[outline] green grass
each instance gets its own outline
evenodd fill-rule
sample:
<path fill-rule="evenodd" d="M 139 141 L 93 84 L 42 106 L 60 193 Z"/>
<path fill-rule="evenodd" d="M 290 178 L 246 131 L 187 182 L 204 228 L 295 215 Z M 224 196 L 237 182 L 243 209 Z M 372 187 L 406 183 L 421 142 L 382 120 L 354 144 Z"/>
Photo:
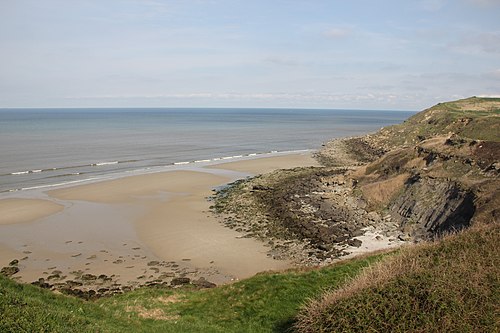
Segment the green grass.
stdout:
<path fill-rule="evenodd" d="M 390 149 L 407 144 L 415 144 L 423 138 L 429 138 L 438 135 L 447 135 L 450 133 L 454 133 L 462 137 L 478 140 L 495 141 L 500 141 L 500 109 L 498 106 L 500 99 L 496 98 L 481 98 L 473 97 L 466 99 L 438 104 L 424 111 L 418 113 L 401 124 L 389 126 L 378 132 L 373 136 L 375 140 L 380 140 L 380 143 Z"/>
<path fill-rule="evenodd" d="M 299 315 L 299 332 L 500 332 L 500 254 L 496 246 L 500 240 L 500 227 L 496 225 L 479 227 L 448 237 L 437 243 L 423 245 L 408 249 L 382 262 L 373 269 L 366 272 L 343 288 L 323 296 L 307 305 Z"/>
<path fill-rule="evenodd" d="M 28 285 L 22 285 L 0 276 L 0 332 L 285 332 L 290 328 L 299 309 L 308 299 L 319 296 L 326 288 L 334 288 L 359 273 L 361 269 L 378 260 L 381 256 L 373 256 L 362 259 L 352 260 L 326 268 L 306 271 L 291 271 L 283 273 L 266 273 L 229 285 L 202 291 L 175 289 L 145 288 L 124 294 L 91 302 L 60 295 Z"/>
<path fill-rule="evenodd" d="M 94 304 L 69 297 L 54 294 L 48 291 L 29 285 L 19 284 L 0 275 L 0 332 L 99 332 L 104 323 L 109 319 L 106 312 Z M 116 325 L 117 330 L 120 326 L 124 329 L 124 325 Z"/>

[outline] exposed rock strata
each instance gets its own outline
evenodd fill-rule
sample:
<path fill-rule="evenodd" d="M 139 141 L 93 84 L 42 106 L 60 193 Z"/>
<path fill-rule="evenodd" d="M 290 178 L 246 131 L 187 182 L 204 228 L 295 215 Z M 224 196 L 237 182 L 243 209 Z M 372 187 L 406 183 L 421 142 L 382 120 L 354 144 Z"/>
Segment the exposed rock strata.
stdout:
<path fill-rule="evenodd" d="M 325 144 L 314 156 L 326 167 L 318 168 L 282 170 L 241 182 L 216 195 L 214 209 L 225 216 L 225 223 L 230 227 L 267 242 L 271 248 L 270 255 L 290 258 L 302 263 L 320 263 L 344 254 L 346 246 L 360 246 L 358 238 L 369 227 L 403 241 L 415 241 L 432 238 L 467 227 L 474 223 L 498 223 L 500 214 L 500 99 L 471 99 L 439 104 L 412 117 L 402 124 L 385 128 L 376 133 L 359 137 L 334 140 Z"/>

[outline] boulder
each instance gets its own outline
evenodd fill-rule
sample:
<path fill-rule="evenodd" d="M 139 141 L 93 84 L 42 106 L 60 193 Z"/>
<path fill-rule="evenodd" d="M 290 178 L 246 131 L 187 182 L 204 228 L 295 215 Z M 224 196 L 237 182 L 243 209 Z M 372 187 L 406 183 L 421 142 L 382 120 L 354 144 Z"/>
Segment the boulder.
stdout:
<path fill-rule="evenodd" d="M 3 276 L 9 277 L 19 272 L 19 268 L 15 266 L 6 266 L 1 269 L 0 274 L 5 275 Z"/>
<path fill-rule="evenodd" d="M 347 243 L 348 243 L 349 246 L 358 247 L 360 247 L 362 245 L 362 241 L 358 239 L 354 238 L 353 239 L 349 239 Z"/>
<path fill-rule="evenodd" d="M 191 282 L 190 278 L 184 277 L 178 277 L 173 279 L 172 278 L 171 284 L 172 286 L 185 285 L 189 284 Z"/>

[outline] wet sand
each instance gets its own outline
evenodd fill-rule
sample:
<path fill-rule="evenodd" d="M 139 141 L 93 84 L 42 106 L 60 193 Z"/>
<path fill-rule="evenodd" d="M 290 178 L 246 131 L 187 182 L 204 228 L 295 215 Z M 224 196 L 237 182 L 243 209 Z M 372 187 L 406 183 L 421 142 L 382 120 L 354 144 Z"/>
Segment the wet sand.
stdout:
<path fill-rule="evenodd" d="M 21 199 L 14 198 L 8 199 L 0 200 L 0 224 L 13 224 L 33 221 L 56 213 L 63 210 L 64 206 L 61 205 L 48 200 L 32 199 Z"/>
<path fill-rule="evenodd" d="M 209 211 L 210 204 L 207 198 L 214 188 L 235 180 L 235 171 L 251 174 L 267 172 L 275 169 L 311 165 L 316 163 L 307 153 L 237 161 L 193 170 L 163 172 L 140 175 L 57 189 L 43 193 L 44 199 L 0 199 L 0 209 L 10 213 L 7 225 L 0 225 L 0 265 L 5 266 L 13 259 L 18 259 L 20 272 L 14 275 L 23 281 L 30 282 L 40 277 L 46 277 L 60 282 L 81 277 L 84 273 L 113 275 L 113 282 L 134 285 L 150 280 L 178 277 L 203 278 L 218 284 L 251 276 L 262 271 L 283 269 L 289 267 L 290 263 L 273 259 L 267 255 L 268 248 L 255 239 L 242 238 L 240 233 L 224 227 Z M 24 212 L 24 207 L 30 207 L 30 215 Z"/>

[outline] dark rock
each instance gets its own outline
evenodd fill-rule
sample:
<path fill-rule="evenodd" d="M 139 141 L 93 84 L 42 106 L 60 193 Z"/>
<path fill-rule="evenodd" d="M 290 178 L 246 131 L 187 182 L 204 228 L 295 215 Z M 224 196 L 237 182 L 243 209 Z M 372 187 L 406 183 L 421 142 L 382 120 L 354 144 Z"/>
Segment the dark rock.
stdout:
<path fill-rule="evenodd" d="M 426 235 L 430 238 L 465 228 L 469 226 L 476 209 L 474 202 L 475 196 L 470 190 L 463 188 L 456 182 L 427 177 L 421 179 L 417 182 L 407 182 L 403 192 L 393 204 L 390 209 L 393 217 L 398 224 L 413 235 L 418 234 Z"/>
<path fill-rule="evenodd" d="M 183 277 L 179 277 L 172 279 L 171 284 L 172 286 L 183 285 L 189 284 L 191 280 L 189 279 L 191 278 Z"/>
<path fill-rule="evenodd" d="M 49 280 L 57 280 L 61 279 L 61 278 L 60 274 L 54 274 L 50 275 L 46 278 Z"/>
<path fill-rule="evenodd" d="M 160 279 L 155 279 L 157 280 L 148 281 L 145 283 L 145 287 L 146 286 L 150 287 L 159 286 L 163 284 L 163 281 Z"/>
<path fill-rule="evenodd" d="M 92 281 L 97 279 L 97 276 L 96 276 L 92 274 L 83 274 L 81 277 L 82 280 L 85 281 Z"/>
<path fill-rule="evenodd" d="M 70 287 L 78 287 L 84 285 L 80 282 L 71 280 L 67 280 L 69 281 L 66 281 L 66 285 Z"/>
<path fill-rule="evenodd" d="M 350 234 L 354 237 L 361 236 L 364 234 L 364 231 L 360 229 L 357 229 L 355 230 Z"/>
<path fill-rule="evenodd" d="M 410 236 L 407 234 L 400 234 L 398 237 L 398 239 L 402 241 L 406 241 L 410 240 Z"/>
<path fill-rule="evenodd" d="M 254 185 L 252 188 L 252 190 L 257 191 L 267 191 L 272 190 L 272 188 L 267 186 L 261 185 Z"/>
<path fill-rule="evenodd" d="M 17 266 L 19 262 L 19 260 L 16 259 L 12 260 L 9 264 L 9 266 Z"/>
<path fill-rule="evenodd" d="M 102 274 L 97 277 L 97 278 L 104 281 L 111 281 L 111 278 L 104 274 Z"/>
<path fill-rule="evenodd" d="M 362 241 L 358 239 L 354 238 L 355 239 L 349 239 L 347 243 L 348 243 L 349 246 L 358 247 L 360 247 L 362 245 Z"/>
<path fill-rule="evenodd" d="M 6 266 L 1 269 L 0 274 L 5 275 L 3 276 L 9 277 L 19 272 L 19 268 L 15 266 Z"/>
<path fill-rule="evenodd" d="M 38 281 L 33 282 L 31 283 L 32 285 L 40 287 L 40 288 L 49 289 L 52 287 L 49 283 L 45 282 L 44 278 L 39 278 Z"/>

